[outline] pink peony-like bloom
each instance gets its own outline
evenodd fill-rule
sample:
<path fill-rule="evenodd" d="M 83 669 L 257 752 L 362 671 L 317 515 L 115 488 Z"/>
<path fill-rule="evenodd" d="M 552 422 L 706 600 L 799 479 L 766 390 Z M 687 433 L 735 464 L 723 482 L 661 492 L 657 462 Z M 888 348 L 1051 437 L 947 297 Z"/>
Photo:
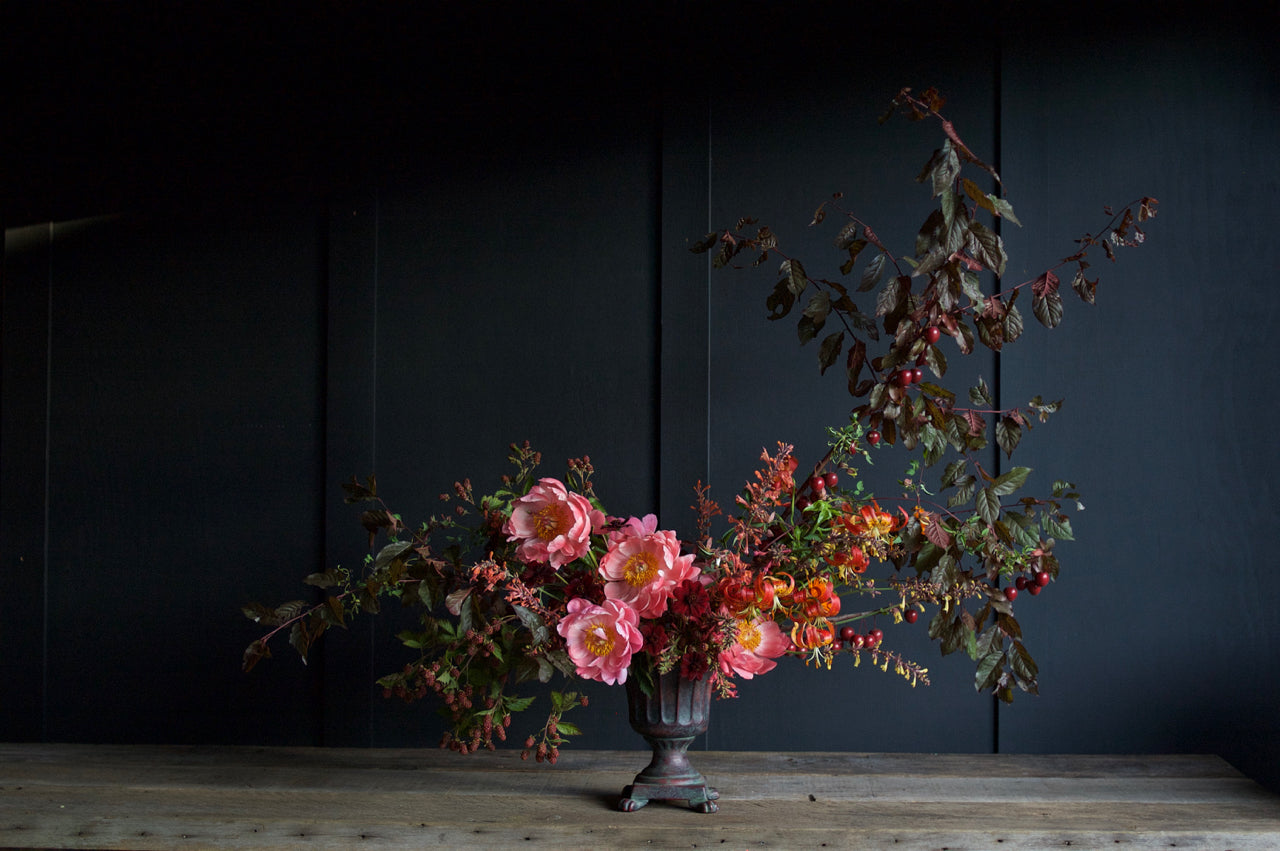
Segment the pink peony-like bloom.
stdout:
<path fill-rule="evenodd" d="M 557 626 L 557 631 L 566 641 L 568 653 L 579 676 L 613 685 L 626 683 L 631 656 L 643 646 L 643 637 L 639 629 L 639 615 L 634 609 L 620 601 L 608 600 L 602 605 L 596 605 L 583 598 L 573 598 L 568 604 L 568 613 Z"/>
<path fill-rule="evenodd" d="M 650 514 L 642 521 L 632 517 L 620 531 L 611 534 L 608 550 L 600 563 L 599 570 L 606 582 L 605 595 L 608 599 L 624 601 L 639 612 L 641 617 L 653 618 L 664 614 L 675 588 L 685 581 L 697 579 L 701 570 L 693 564 L 694 555 L 680 555 L 680 543 L 675 531 L 656 531 L 656 519 Z"/>
<path fill-rule="evenodd" d="M 733 645 L 719 655 L 719 663 L 722 673 L 738 675 L 747 680 L 771 670 L 778 664 L 773 659 L 782 655 L 790 648 L 790 641 L 772 619 L 763 616 L 739 621 L 736 640 Z"/>
<path fill-rule="evenodd" d="M 609 533 L 609 539 L 611 543 L 622 540 L 628 537 L 651 535 L 657 532 L 657 517 L 653 514 L 648 514 L 643 518 L 630 517 L 617 528 Z"/>
<path fill-rule="evenodd" d="M 543 478 L 526 494 L 514 502 L 511 515 L 503 527 L 509 541 L 518 541 L 517 556 L 527 563 L 548 563 L 555 569 L 579 558 L 589 552 L 591 532 L 604 524 L 604 514 L 593 507 L 585 497 L 567 490 L 563 483 L 553 478 Z"/>

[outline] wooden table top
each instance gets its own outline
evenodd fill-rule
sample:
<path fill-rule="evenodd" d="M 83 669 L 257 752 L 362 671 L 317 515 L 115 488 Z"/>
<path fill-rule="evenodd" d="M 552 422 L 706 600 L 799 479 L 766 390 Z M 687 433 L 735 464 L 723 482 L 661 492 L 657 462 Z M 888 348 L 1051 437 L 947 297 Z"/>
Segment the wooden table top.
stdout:
<path fill-rule="evenodd" d="M 1280 800 L 1214 756 L 1081 756 L 724 752 L 691 751 L 692 762 L 721 793 L 719 813 L 703 814 L 670 802 L 654 802 L 632 814 L 616 810 L 620 791 L 648 761 L 648 751 L 563 751 L 556 767 L 521 761 L 516 750 L 464 756 L 433 750 L 0 744 L 0 848 L 172 849 L 533 848 L 576 849 L 646 848 L 1039 849 L 1211 849 L 1215 851 L 1280 850 Z"/>

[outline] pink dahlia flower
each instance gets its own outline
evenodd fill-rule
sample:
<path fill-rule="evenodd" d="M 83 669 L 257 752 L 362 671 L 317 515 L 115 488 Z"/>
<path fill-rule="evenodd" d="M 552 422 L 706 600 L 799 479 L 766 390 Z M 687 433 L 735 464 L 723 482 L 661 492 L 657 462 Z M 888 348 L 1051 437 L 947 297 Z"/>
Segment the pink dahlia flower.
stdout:
<path fill-rule="evenodd" d="M 604 516 L 585 497 L 567 490 L 561 481 L 551 478 L 543 478 L 526 494 L 514 502 L 511 515 L 503 528 L 510 541 L 519 541 L 516 554 L 527 563 L 548 563 L 555 569 L 579 558 L 589 552 L 591 532 L 604 523 Z"/>
<path fill-rule="evenodd" d="M 776 622 L 769 618 L 761 616 L 753 619 L 739 621 L 736 640 L 732 646 L 720 654 L 719 662 L 722 672 L 748 679 L 771 670 L 776 666 L 775 658 L 784 654 L 790 648 L 790 641 L 781 631 Z"/>
<path fill-rule="evenodd" d="M 639 614 L 623 602 L 608 600 L 600 607 L 583 598 L 573 598 L 568 604 L 568 613 L 557 626 L 557 631 L 566 641 L 568 653 L 579 676 L 612 685 L 625 683 L 631 658 L 643 646 L 643 637 L 639 629 Z"/>
<path fill-rule="evenodd" d="M 608 550 L 598 568 L 605 581 L 605 594 L 608 599 L 626 602 L 645 618 L 658 617 L 665 612 L 676 587 L 686 580 L 695 580 L 701 571 L 694 564 L 694 555 L 680 555 L 680 543 L 675 531 L 656 531 L 656 519 L 651 514 L 642 521 L 632 517 L 623 528 L 611 535 Z"/>

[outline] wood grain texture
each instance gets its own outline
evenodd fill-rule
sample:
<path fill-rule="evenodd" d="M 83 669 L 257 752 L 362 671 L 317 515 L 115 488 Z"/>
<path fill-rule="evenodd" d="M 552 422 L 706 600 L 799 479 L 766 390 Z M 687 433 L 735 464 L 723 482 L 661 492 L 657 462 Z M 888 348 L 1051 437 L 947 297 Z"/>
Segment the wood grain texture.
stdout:
<path fill-rule="evenodd" d="M 555 768 L 525 763 L 512 750 L 461 757 L 448 752 L 394 749 L 236 748 L 0 744 L 0 847 L 89 849 L 557 848 L 749 848 L 942 849 L 1183 848 L 1243 851 L 1280 848 L 1280 801 L 1214 756 L 1057 756 L 703 752 L 692 755 L 696 765 L 722 792 L 720 813 L 708 816 L 658 802 L 630 815 L 613 809 L 620 789 L 648 760 L 641 751 L 566 751 Z"/>

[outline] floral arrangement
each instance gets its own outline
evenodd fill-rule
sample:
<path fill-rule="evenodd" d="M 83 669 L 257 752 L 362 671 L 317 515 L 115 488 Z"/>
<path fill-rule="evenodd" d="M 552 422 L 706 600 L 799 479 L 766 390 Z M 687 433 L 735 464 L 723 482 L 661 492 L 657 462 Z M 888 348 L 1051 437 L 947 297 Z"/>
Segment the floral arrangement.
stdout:
<path fill-rule="evenodd" d="M 359 573 L 336 567 L 304 579 L 324 592 L 322 602 L 246 606 L 245 615 L 271 630 L 245 650 L 245 670 L 268 655 L 271 638 L 284 633 L 304 660 L 319 635 L 361 613 L 378 613 L 385 597 L 420 610 L 419 627 L 398 636 L 418 657 L 378 681 L 387 695 L 410 700 L 437 695 L 452 726 L 443 743 L 464 754 L 505 740 L 514 715 L 529 708 L 535 698 L 517 693 L 521 683 L 579 678 L 652 690 L 655 676 L 675 671 L 687 679 L 709 678 L 720 697 L 735 696 L 735 682 L 769 672 L 787 655 L 830 669 L 838 659 L 868 660 L 917 684 L 928 683 L 928 670 L 890 648 L 881 629 L 856 627 L 877 617 L 910 625 L 930 611 L 927 629 L 946 655 L 963 648 L 976 665 L 975 687 L 1011 701 L 1015 689 L 1036 693 L 1037 671 L 1012 607 L 1019 594 L 1037 595 L 1059 575 L 1055 544 L 1072 536 L 1068 511 L 1080 498 L 1071 482 L 1056 481 L 1041 496 L 1019 495 L 1031 471 L 1018 465 L 996 474 L 983 468 L 978 454 L 992 438 L 1010 458 L 1023 433 L 1060 408 L 1037 397 L 1018 408 L 997 409 L 984 381 L 968 389 L 968 404 L 937 382 L 947 374 L 944 335 L 965 355 L 978 343 L 998 351 L 1022 335 L 1019 298 L 1029 298 L 1035 318 L 1050 329 L 1063 319 L 1059 269 L 1072 268 L 1071 290 L 1092 304 L 1098 281 L 1089 277 L 1089 250 L 1099 246 L 1111 261 L 1117 249 L 1143 242 L 1141 223 L 1155 215 L 1156 200 L 1147 197 L 1112 212 L 1103 228 L 1076 240 L 1075 251 L 1035 278 L 1001 289 L 1006 260 L 1002 239 L 979 215 L 1018 224 L 1009 203 L 961 174 L 968 165 L 999 185 L 995 171 L 976 157 L 941 114 L 942 96 L 903 89 L 887 114 L 939 121 L 945 138 L 917 180 L 930 186 L 937 205 L 919 230 L 911 256 L 891 253 L 866 221 L 839 207 L 840 195 L 818 207 L 813 227 L 835 211 L 845 218 L 834 239 L 846 283 L 810 276 L 772 230 L 747 218 L 692 245 L 718 268 L 780 257 L 779 280 L 765 301 L 771 320 L 783 319 L 801 304 L 797 331 L 802 344 L 818 339 L 819 367 L 824 373 L 844 356 L 846 387 L 857 402 L 846 425 L 828 429 L 830 451 L 802 474 L 791 445 L 761 452 L 759 468 L 725 516 L 700 482 L 695 487 L 698 539 L 686 543 L 653 516 L 611 516 L 593 489 L 590 458 L 570 459 L 564 480 L 538 474 L 541 456 L 528 445 L 511 445 L 512 471 L 494 491 L 478 495 L 468 479 L 440 497 L 451 508 L 412 529 L 380 499 L 375 478 L 344 484 L 347 501 L 370 504 L 361 516 L 372 551 Z M 545 721 L 524 740 L 524 755 L 551 762 L 578 728 L 562 716 L 588 699 L 578 691 L 554 689 Z M 877 447 L 899 443 L 912 454 L 900 493 L 878 498 L 866 492 L 857 469 Z M 922 481 L 923 471 L 949 456 L 934 493 Z M 852 294 L 874 291 L 874 310 L 864 314 Z M 998 286 L 984 290 L 981 274 L 993 273 Z M 728 528 L 713 534 L 717 516 Z"/>

